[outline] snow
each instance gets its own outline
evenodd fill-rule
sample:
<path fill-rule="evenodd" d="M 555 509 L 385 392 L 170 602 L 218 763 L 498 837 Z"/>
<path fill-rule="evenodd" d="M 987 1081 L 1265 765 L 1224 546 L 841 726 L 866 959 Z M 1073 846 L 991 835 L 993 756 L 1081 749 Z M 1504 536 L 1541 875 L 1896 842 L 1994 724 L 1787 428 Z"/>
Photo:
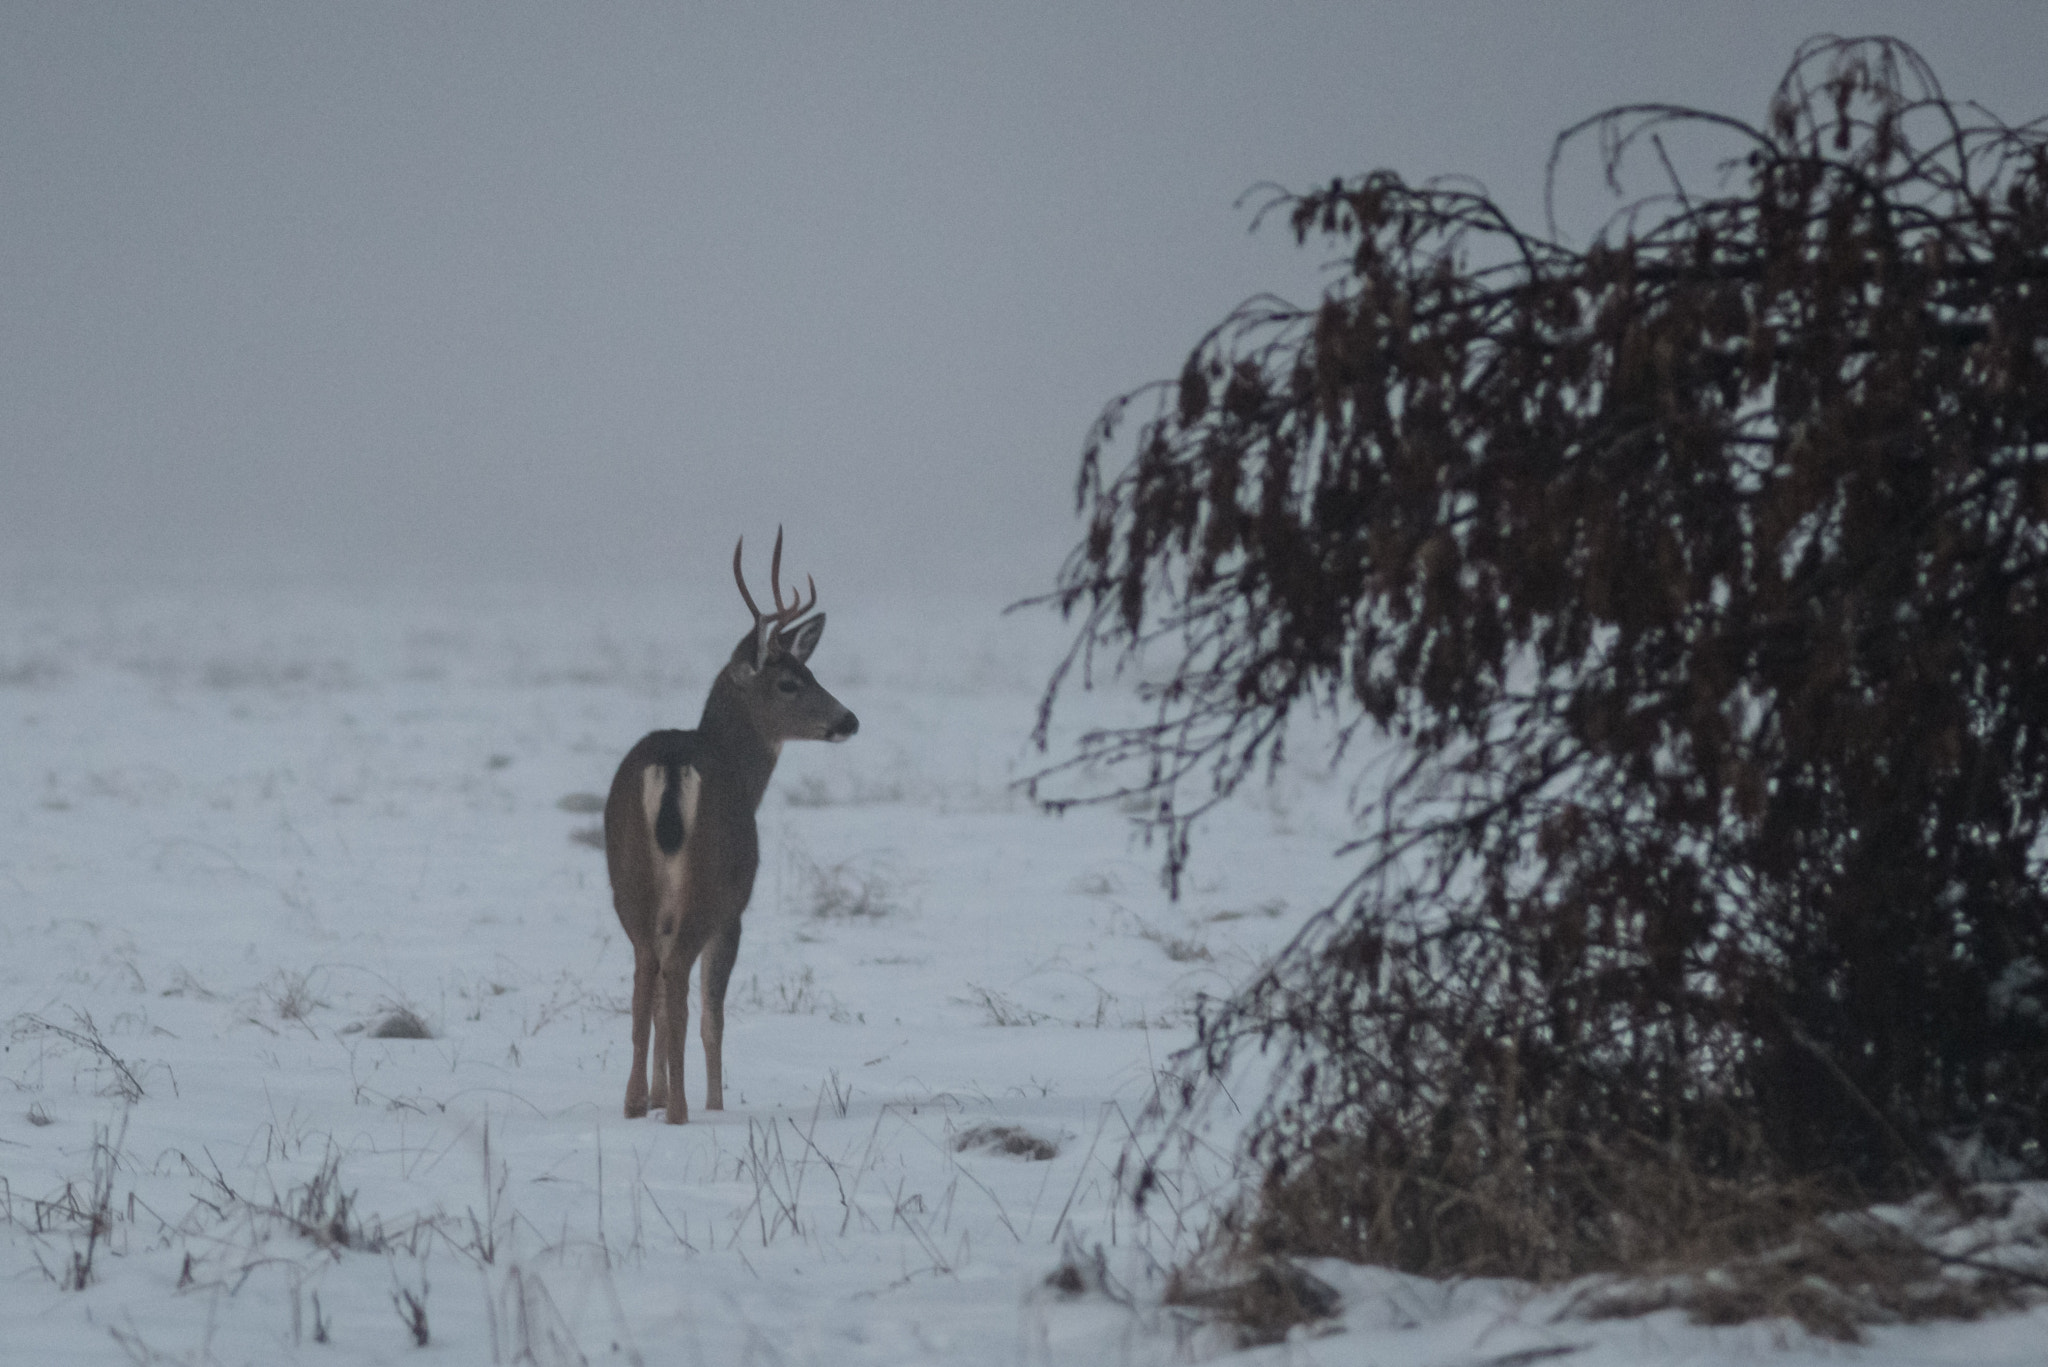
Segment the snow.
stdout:
<path fill-rule="evenodd" d="M 622 1118 L 630 954 L 613 915 L 586 801 L 644 730 L 693 723 L 712 672 L 745 626 L 720 596 L 587 599 L 541 591 L 402 596 L 285 589 L 235 594 L 15 592 L 0 614 L 0 1362 L 443 1362 L 1164 1363 L 1223 1356 L 1256 1363 L 2036 1362 L 2048 1314 L 1876 1332 L 1860 1349 L 1816 1342 L 1782 1323 L 1703 1329 L 1673 1313 L 1598 1324 L 1563 1316 L 1571 1291 L 1426 1282 L 1375 1269 L 1314 1265 L 1346 1298 L 1336 1324 L 1246 1353 L 1160 1298 L 1165 1267 L 1189 1251 L 1230 1183 L 1231 1115 L 1140 1216 L 1118 1198 L 1117 1167 L 1160 1073 L 1190 1036 L 1193 994 L 1223 991 L 1276 949 L 1341 878 L 1342 782 L 1302 765 L 1219 815 L 1200 833 L 1187 896 L 1169 903 L 1126 814 L 1107 808 L 1043 816 L 1013 786 L 1038 761 L 1024 741 L 1061 638 L 1057 622 L 954 601 L 833 610 L 814 670 L 862 719 L 846 746 L 788 746 L 760 816 L 765 854 L 729 1003 L 726 1111 L 706 1113 L 694 1038 L 688 1126 Z M 1084 1295 L 1061 1294 L 1047 1275 L 1100 1248 L 1108 1281 Z M 427 1022 L 432 1039 L 378 1039 L 376 1025 L 401 1007 Z M 1109 692 L 1079 700 L 1068 725 L 1128 706 Z M 416 1348 L 406 1298 L 423 1307 L 428 1346 Z"/>

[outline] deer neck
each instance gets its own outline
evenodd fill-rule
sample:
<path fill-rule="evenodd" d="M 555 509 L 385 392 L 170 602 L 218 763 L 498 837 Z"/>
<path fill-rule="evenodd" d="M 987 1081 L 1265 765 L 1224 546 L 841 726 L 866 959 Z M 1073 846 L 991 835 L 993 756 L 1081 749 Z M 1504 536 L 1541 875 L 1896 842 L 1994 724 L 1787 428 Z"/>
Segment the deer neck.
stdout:
<path fill-rule="evenodd" d="M 763 737 L 737 695 L 737 691 L 721 676 L 709 694 L 697 731 L 705 781 L 734 791 L 749 814 L 758 808 L 779 756 L 782 742 Z"/>

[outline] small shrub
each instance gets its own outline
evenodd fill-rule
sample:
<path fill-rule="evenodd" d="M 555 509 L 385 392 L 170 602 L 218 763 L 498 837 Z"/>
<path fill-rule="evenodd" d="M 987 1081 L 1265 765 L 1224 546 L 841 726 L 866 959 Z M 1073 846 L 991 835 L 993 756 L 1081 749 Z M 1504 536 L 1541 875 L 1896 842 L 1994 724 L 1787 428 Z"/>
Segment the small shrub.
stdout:
<path fill-rule="evenodd" d="M 1175 935 L 1148 924 L 1141 924 L 1139 931 L 1140 937 L 1157 945 L 1170 961 L 1177 963 L 1204 962 L 1211 960 L 1212 954 L 1205 944 L 1193 937 Z"/>
<path fill-rule="evenodd" d="M 369 1032 L 371 1037 L 381 1039 L 405 1039 L 418 1040 L 436 1038 L 435 1033 L 423 1018 L 411 1008 L 402 1005 L 389 1010 Z"/>
<path fill-rule="evenodd" d="M 1040 706 L 1041 745 L 1059 692 L 1117 660 L 1149 707 L 1142 720 L 1090 730 L 1032 785 L 1048 806 L 1117 804 L 1159 835 L 1176 893 L 1201 816 L 1287 757 L 1290 719 L 1310 712 L 1334 729 L 1326 755 L 1354 769 L 1352 877 L 1261 974 L 1200 1014 L 1196 1081 L 1166 1102 L 1179 1139 L 1247 1073 L 1265 1090 L 1244 1131 L 1262 1185 L 1229 1224 L 1241 1256 L 1330 1252 L 1423 1273 L 1563 1279 L 1669 1259 L 1761 1268 L 1820 1215 L 1994 1174 L 2048 1177 L 2048 399 L 2048 125 L 2010 125 L 1946 96 L 1922 57 L 1894 38 L 1805 42 L 1756 123 L 1657 103 L 1611 109 L 1560 135 L 1551 161 L 1590 144 L 1615 191 L 1655 149 L 1659 185 L 1585 242 L 1521 228 L 1479 188 L 1381 171 L 1274 198 L 1268 210 L 1337 255 L 1331 285 L 1309 308 L 1258 297 L 1202 337 L 1176 379 L 1111 402 L 1085 444 L 1077 498 L 1088 527 L 1049 598 L 1081 624 Z M 1681 131 L 1734 140 L 1718 186 L 1683 187 L 1662 140 Z M 1883 1240 L 1798 1252 L 1794 1285 L 1858 1277 Z M 1789 1307 L 1825 1326 L 1833 1294 Z"/>
<path fill-rule="evenodd" d="M 322 1248 L 382 1252 L 388 1242 L 380 1221 L 365 1225 L 354 1209 L 354 1193 L 343 1189 L 340 1176 L 341 1154 L 331 1146 L 312 1177 L 269 1205 L 267 1213 L 288 1223 L 301 1235 Z"/>
<path fill-rule="evenodd" d="M 957 1152 L 978 1148 L 1001 1154 L 1025 1158 L 1030 1161 L 1047 1161 L 1058 1155 L 1059 1147 L 1055 1141 L 1038 1136 L 1017 1125 L 987 1123 L 969 1127 L 954 1136 L 951 1147 Z"/>
<path fill-rule="evenodd" d="M 1126 1307 L 1133 1306 L 1133 1296 L 1111 1276 L 1103 1244 L 1098 1243 L 1086 1252 L 1070 1233 L 1064 1242 L 1061 1260 L 1058 1266 L 1044 1278 L 1044 1285 L 1064 1298 L 1072 1298 L 1092 1294 L 1101 1294 Z"/>
<path fill-rule="evenodd" d="M 280 970 L 263 990 L 275 1015 L 280 1019 L 289 1022 L 303 1022 L 315 1010 L 330 1005 L 327 1001 L 318 997 L 312 984 L 313 969 L 295 974 Z"/>
<path fill-rule="evenodd" d="M 816 919 L 833 920 L 878 919 L 902 911 L 895 880 L 883 861 L 875 856 L 855 856 L 828 864 L 818 862 L 800 850 L 791 847 L 787 855 L 790 880 L 797 889 L 797 903 L 802 912 Z"/>

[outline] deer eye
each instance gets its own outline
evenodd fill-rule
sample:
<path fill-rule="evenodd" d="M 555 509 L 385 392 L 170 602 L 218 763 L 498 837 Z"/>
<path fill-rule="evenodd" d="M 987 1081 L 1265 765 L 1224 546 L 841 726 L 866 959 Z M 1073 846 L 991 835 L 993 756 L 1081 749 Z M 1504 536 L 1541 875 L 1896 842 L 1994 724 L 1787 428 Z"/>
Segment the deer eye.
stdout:
<path fill-rule="evenodd" d="M 785 695 L 791 695 L 799 691 L 800 685 L 796 679 L 785 676 L 780 678 L 777 684 L 778 691 Z"/>

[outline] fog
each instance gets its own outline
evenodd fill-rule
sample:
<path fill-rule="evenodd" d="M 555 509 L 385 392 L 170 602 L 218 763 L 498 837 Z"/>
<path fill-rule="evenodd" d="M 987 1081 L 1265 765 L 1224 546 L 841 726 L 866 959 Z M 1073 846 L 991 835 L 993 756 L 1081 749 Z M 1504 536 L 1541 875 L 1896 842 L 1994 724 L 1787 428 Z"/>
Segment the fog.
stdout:
<path fill-rule="evenodd" d="M 1374 168 L 1474 175 L 1519 215 L 1540 223 L 1542 165 L 1558 128 L 1617 101 L 1667 99 L 1756 118 L 1798 40 L 1818 31 L 1892 32 L 1918 45 L 1950 90 L 2015 121 L 2047 112 L 2048 8 L 2037 4 L 938 5 L 66 4 L 0 8 L 0 576 L 13 583 L 535 582 L 721 586 L 735 535 L 762 547 L 786 524 L 793 567 L 817 573 L 828 603 L 945 587 L 1001 598 L 1044 588 L 1073 537 L 1072 480 L 1084 431 L 1106 399 L 1175 369 L 1199 333 L 1256 290 L 1312 298 L 1320 259 L 1273 225 L 1248 233 L 1254 184 L 1305 185 Z M 1590 224 L 1603 212 L 1589 174 L 1571 202 Z"/>

